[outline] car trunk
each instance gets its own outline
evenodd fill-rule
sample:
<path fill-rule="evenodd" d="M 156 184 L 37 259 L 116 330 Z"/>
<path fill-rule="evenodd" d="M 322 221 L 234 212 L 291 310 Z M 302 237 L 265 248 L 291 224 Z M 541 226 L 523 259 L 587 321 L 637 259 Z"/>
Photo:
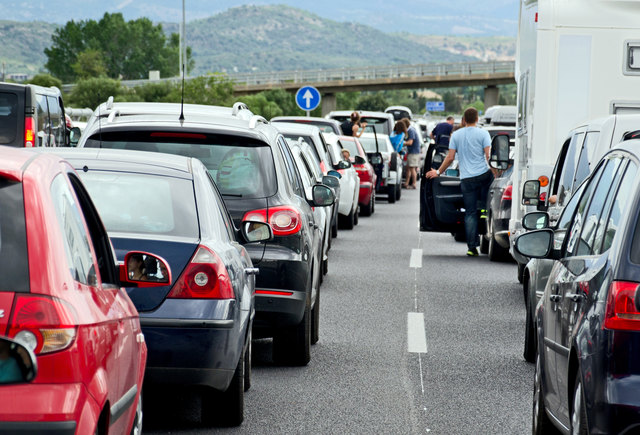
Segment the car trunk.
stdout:
<path fill-rule="evenodd" d="M 173 286 L 195 253 L 196 249 L 199 245 L 199 240 L 195 239 L 185 239 L 181 241 L 155 240 L 151 240 L 140 238 L 129 238 L 111 237 L 118 261 L 123 262 L 126 253 L 132 251 L 141 251 L 151 253 L 161 257 L 168 262 L 171 272 L 172 281 L 170 286 L 165 286 L 149 288 L 144 288 L 130 287 L 126 289 L 129 296 L 139 312 L 150 311 L 156 309 L 163 302 Z"/>

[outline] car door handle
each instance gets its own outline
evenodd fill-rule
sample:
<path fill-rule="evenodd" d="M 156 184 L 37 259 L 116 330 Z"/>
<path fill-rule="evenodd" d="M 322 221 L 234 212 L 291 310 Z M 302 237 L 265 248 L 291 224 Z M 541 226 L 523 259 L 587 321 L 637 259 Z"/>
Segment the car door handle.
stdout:
<path fill-rule="evenodd" d="M 579 302 L 583 299 L 583 295 L 582 294 L 574 293 L 568 293 L 567 292 L 566 297 L 570 299 L 574 302 Z"/>
<path fill-rule="evenodd" d="M 245 268 L 244 271 L 246 275 L 258 275 L 259 273 L 259 268 Z"/>
<path fill-rule="evenodd" d="M 549 300 L 556 303 L 561 301 L 563 296 L 555 294 L 551 294 L 549 297 Z"/>

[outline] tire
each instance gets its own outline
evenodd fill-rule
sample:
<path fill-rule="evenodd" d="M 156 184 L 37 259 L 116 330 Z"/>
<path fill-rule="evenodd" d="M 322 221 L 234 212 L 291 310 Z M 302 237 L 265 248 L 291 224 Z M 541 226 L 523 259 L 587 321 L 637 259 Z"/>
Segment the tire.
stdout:
<path fill-rule="evenodd" d="M 536 348 L 537 344 L 535 334 L 535 326 L 533 320 L 533 315 L 532 311 L 531 302 L 528 297 L 526 304 L 525 303 L 526 309 L 525 336 L 524 343 L 524 349 L 523 356 L 526 361 L 530 363 L 534 363 L 535 361 L 537 350 Z"/>
<path fill-rule="evenodd" d="M 376 201 L 375 196 L 375 191 L 372 195 L 371 209 L 371 213 L 372 215 L 375 211 L 375 205 Z"/>
<path fill-rule="evenodd" d="M 466 235 L 464 229 L 462 230 L 460 230 L 453 233 L 454 239 L 457 242 L 466 242 Z"/>
<path fill-rule="evenodd" d="M 395 185 L 393 185 L 393 191 L 390 191 L 391 188 L 389 184 L 387 187 L 388 197 L 388 203 L 395 203 L 396 201 L 396 197 L 397 193 L 396 192 L 397 188 L 397 184 Z"/>
<path fill-rule="evenodd" d="M 143 416 L 142 397 L 142 393 L 141 391 L 138 398 L 138 402 L 136 406 L 136 412 L 131 430 L 129 435 L 141 435 L 142 433 Z"/>
<path fill-rule="evenodd" d="M 352 209 L 348 216 L 339 216 L 339 219 L 341 224 L 340 226 L 341 228 L 350 230 L 354 228 L 355 223 L 354 220 L 354 214 L 356 213 Z"/>
<path fill-rule="evenodd" d="M 526 265 L 524 264 L 518 263 L 517 266 L 517 278 L 519 283 L 523 283 L 524 275 L 524 273 Z"/>
<path fill-rule="evenodd" d="M 354 225 L 358 225 L 359 221 L 359 205 L 357 205 L 355 210 L 354 213 Z"/>
<path fill-rule="evenodd" d="M 536 354 L 536 368 L 534 378 L 534 394 L 533 401 L 532 424 L 532 435 L 541 435 L 557 433 L 557 431 L 551 422 L 546 412 L 542 390 L 542 386 L 540 372 L 541 365 L 540 360 L 540 355 Z"/>
<path fill-rule="evenodd" d="M 369 203 L 360 207 L 360 214 L 363 216 L 370 216 L 373 212 L 373 206 L 375 199 L 373 192 L 372 194 Z"/>
<path fill-rule="evenodd" d="M 273 358 L 278 364 L 297 366 L 306 366 L 310 360 L 311 328 L 311 311 L 309 303 L 305 309 L 303 318 L 299 324 L 282 331 L 275 335 L 273 339 Z"/>
<path fill-rule="evenodd" d="M 490 261 L 504 261 L 506 256 L 505 251 L 497 242 L 495 238 L 494 225 L 493 218 L 490 222 L 489 234 L 488 247 L 487 254 Z"/>
<path fill-rule="evenodd" d="M 208 389 L 204 392 L 202 397 L 201 420 L 204 424 L 220 426 L 238 426 L 243 422 L 244 416 L 244 381 L 245 377 L 244 370 L 245 365 L 244 363 L 245 355 L 244 350 L 240 357 L 231 382 L 226 391 L 221 393 L 212 389 Z"/>
<path fill-rule="evenodd" d="M 489 243 L 487 238 L 486 235 L 482 234 L 484 235 L 480 235 L 480 252 L 483 254 L 487 254 L 488 252 L 488 247 Z"/>
<path fill-rule="evenodd" d="M 319 340 L 319 332 L 320 310 L 320 289 L 318 288 L 316 295 L 316 300 L 315 305 L 312 311 L 312 320 L 311 335 L 310 344 L 315 345 Z"/>
<path fill-rule="evenodd" d="M 335 220 L 331 227 L 331 238 L 336 238 L 338 235 L 338 228 L 340 217 L 341 216 L 337 215 Z"/>
<path fill-rule="evenodd" d="M 395 193 L 396 197 L 396 201 L 400 200 L 401 198 L 402 189 L 401 184 L 396 184 L 396 191 Z"/>
<path fill-rule="evenodd" d="M 321 278 L 322 280 L 322 276 L 326 275 L 328 272 L 328 267 L 329 269 L 328 262 L 328 258 L 323 260 L 322 261 L 322 269 Z"/>
<path fill-rule="evenodd" d="M 578 372 L 576 376 L 573 400 L 573 405 L 571 411 L 571 433 L 574 435 L 587 435 L 588 432 L 587 427 L 587 422 L 586 409 L 584 401 L 584 397 L 580 373 Z"/>
<path fill-rule="evenodd" d="M 251 387 L 252 367 L 252 330 L 249 331 L 248 341 L 245 353 L 244 360 L 245 365 L 244 372 L 244 392 L 248 391 Z"/>

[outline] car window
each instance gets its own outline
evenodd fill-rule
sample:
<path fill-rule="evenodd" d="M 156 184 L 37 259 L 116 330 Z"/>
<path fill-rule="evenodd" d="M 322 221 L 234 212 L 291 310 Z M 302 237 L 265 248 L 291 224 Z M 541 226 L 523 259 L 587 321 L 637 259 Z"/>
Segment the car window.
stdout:
<path fill-rule="evenodd" d="M 296 147 L 292 151 L 294 158 L 305 188 L 310 188 L 314 184 L 313 177 L 309 169 L 306 164 L 303 160 L 300 149 Z"/>
<path fill-rule="evenodd" d="M 99 148 L 129 149 L 174 154 L 197 158 L 206 166 L 222 195 L 249 199 L 273 196 L 277 190 L 275 170 L 271 147 L 263 142 L 240 136 L 226 135 L 165 132 L 161 131 L 145 132 L 121 132 L 95 134 L 85 142 L 85 147 Z"/>
<path fill-rule="evenodd" d="M 289 140 L 296 141 L 300 138 L 302 138 L 307 144 L 311 145 L 310 147 L 314 155 L 318 160 L 319 161 L 321 160 L 316 148 L 313 146 L 314 142 L 312 137 L 310 136 L 303 135 L 289 134 L 283 134 L 286 139 Z"/>
<path fill-rule="evenodd" d="M 621 178 L 622 180 L 611 209 L 608 221 L 606 223 L 606 228 L 601 234 L 600 231 L 598 235 L 602 240 L 602 245 L 598 253 L 605 252 L 610 248 L 621 219 L 630 203 L 629 199 L 632 193 L 638 170 L 638 166 L 633 162 L 629 162 L 626 170 Z"/>
<path fill-rule="evenodd" d="M 285 142 L 283 138 L 278 138 L 278 143 L 284 157 L 286 170 L 288 175 L 289 180 L 290 180 L 295 193 L 300 197 L 305 198 L 305 193 L 303 187 L 302 182 L 299 178 L 295 162 L 288 145 Z"/>
<path fill-rule="evenodd" d="M 27 246 L 24 199 L 22 183 L 17 183 L 0 178 L 0 225 L 0 291 L 30 292 L 29 277 L 29 264 Z"/>
<path fill-rule="evenodd" d="M 36 97 L 37 123 L 37 131 L 36 135 L 37 139 L 37 146 L 50 146 L 50 136 L 49 138 L 50 130 L 49 131 L 50 122 L 48 113 L 48 109 L 47 98 L 43 95 L 37 94 Z"/>
<path fill-rule="evenodd" d="M 570 197 L 572 188 L 574 183 L 577 161 L 584 136 L 584 133 L 576 133 L 571 139 L 564 162 L 563 168 L 559 180 L 560 182 L 558 190 L 558 202 L 561 206 Z"/>
<path fill-rule="evenodd" d="M 49 96 L 47 98 L 49 110 L 51 138 L 51 146 L 65 146 L 65 121 L 63 118 L 62 110 L 57 97 Z"/>
<path fill-rule="evenodd" d="M 318 179 L 322 177 L 322 171 L 320 167 L 319 163 L 312 154 L 308 151 L 303 146 L 302 151 L 302 155 L 306 164 L 313 175 L 313 179 Z M 311 145 L 307 148 L 313 148 Z"/>
<path fill-rule="evenodd" d="M 235 241 L 235 227 L 232 220 L 229 215 L 222 198 L 216 186 L 214 181 L 209 173 L 207 173 L 207 178 L 213 194 L 216 199 L 217 205 L 217 209 L 219 210 L 221 218 L 227 234 L 230 240 Z"/>
<path fill-rule="evenodd" d="M 382 152 L 388 151 L 386 145 L 381 137 L 377 137 L 377 149 L 376 146 L 376 137 L 363 137 L 365 136 L 359 138 L 359 141 L 366 153 L 370 153 L 379 151 Z"/>
<path fill-rule="evenodd" d="M 193 185 L 192 180 L 172 177 L 165 177 L 134 173 L 98 171 L 92 170 L 81 173 L 82 180 L 98 210 L 105 226 L 109 232 L 162 235 L 195 238 L 199 237 L 199 226 L 197 218 Z"/>
<path fill-rule="evenodd" d="M 581 231 L 587 210 L 588 202 L 595 187 L 605 167 L 605 164 L 601 164 L 593 175 L 586 184 L 585 190 L 578 203 L 575 215 L 571 223 L 571 227 L 569 231 L 569 237 L 567 242 L 565 255 L 568 256 L 574 255 L 577 241 Z"/>
<path fill-rule="evenodd" d="M 340 142 L 343 147 L 343 148 L 348 150 L 352 158 L 357 155 L 360 155 L 358 148 L 354 141 L 348 140 L 342 140 Z"/>
<path fill-rule="evenodd" d="M 17 136 L 18 126 L 18 96 L 14 93 L 4 92 L 0 92 L 0 144 L 12 144 Z"/>
<path fill-rule="evenodd" d="M 547 196 L 553 195 L 557 195 L 558 193 L 560 182 L 560 176 L 563 169 L 566 156 L 570 141 L 570 138 L 564 142 L 562 146 L 557 160 L 553 170 L 550 182 L 550 189 L 551 193 Z"/>
<path fill-rule="evenodd" d="M 584 189 L 586 183 L 583 183 L 572 196 L 563 210 L 557 223 L 554 234 L 554 249 L 560 250 L 566 233 L 572 223 L 574 214 L 579 200 Z"/>
<path fill-rule="evenodd" d="M 580 155 L 577 162 L 575 175 L 572 189 L 581 184 L 583 180 L 587 178 L 590 172 L 592 154 L 600 132 L 588 132 L 585 137 L 584 143 L 580 151 Z"/>
<path fill-rule="evenodd" d="M 51 192 L 57 219 L 62 235 L 64 247 L 70 271 L 75 280 L 83 284 L 95 286 L 97 282 L 96 273 L 88 235 L 85 228 L 83 216 L 79 206 L 64 176 L 60 173 L 53 181 L 51 185 Z"/>

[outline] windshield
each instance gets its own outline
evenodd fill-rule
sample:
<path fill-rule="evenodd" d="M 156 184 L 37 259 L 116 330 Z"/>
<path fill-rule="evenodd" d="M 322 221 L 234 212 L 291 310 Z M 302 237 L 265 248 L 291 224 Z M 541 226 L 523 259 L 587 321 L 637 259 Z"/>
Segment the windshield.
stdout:
<path fill-rule="evenodd" d="M 128 132 L 104 133 L 100 136 L 96 134 L 87 140 L 85 147 L 124 149 L 159 152 L 197 158 L 206 166 L 222 195 L 227 196 L 247 198 L 262 198 L 274 195 L 276 191 L 275 171 L 271 148 L 263 142 L 239 136 L 192 133 L 155 132 Z"/>

